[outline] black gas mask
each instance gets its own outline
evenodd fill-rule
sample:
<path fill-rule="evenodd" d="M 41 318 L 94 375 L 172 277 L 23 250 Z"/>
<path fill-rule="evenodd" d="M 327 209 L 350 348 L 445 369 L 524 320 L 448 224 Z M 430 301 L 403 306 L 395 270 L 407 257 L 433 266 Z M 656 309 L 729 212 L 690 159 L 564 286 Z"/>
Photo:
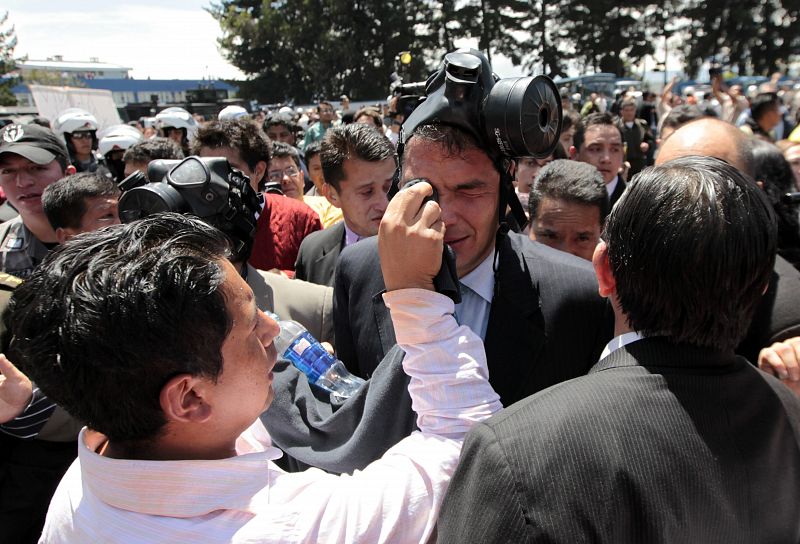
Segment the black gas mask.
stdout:
<path fill-rule="evenodd" d="M 472 136 L 493 161 L 501 176 L 499 215 L 502 224 L 508 205 L 519 227 L 524 227 L 527 221 L 523 208 L 515 194 L 509 169 L 511 160 L 526 156 L 544 158 L 552 154 L 559 143 L 562 111 L 558 90 L 552 80 L 545 76 L 508 78 L 500 79 L 495 76 L 487 59 L 479 50 L 460 49 L 445 56 L 440 68 L 429 77 L 425 86 L 426 96 L 407 118 L 402 127 L 398 144 L 398 154 L 401 160 L 404 146 L 417 127 L 429 124 L 439 124 L 457 127 Z M 390 197 L 398 190 L 399 170 Z"/>
<path fill-rule="evenodd" d="M 118 202 L 120 219 L 124 224 L 160 212 L 188 213 L 196 216 L 226 234 L 232 243 L 234 261 L 246 261 L 251 254 L 256 228 L 256 218 L 261 209 L 260 199 L 251 186 L 248 177 L 231 166 L 225 158 L 215 157 L 203 158 L 192 156 L 182 160 L 157 160 L 149 163 L 146 177 L 140 172 L 133 173 L 120 183 L 123 194 Z"/>

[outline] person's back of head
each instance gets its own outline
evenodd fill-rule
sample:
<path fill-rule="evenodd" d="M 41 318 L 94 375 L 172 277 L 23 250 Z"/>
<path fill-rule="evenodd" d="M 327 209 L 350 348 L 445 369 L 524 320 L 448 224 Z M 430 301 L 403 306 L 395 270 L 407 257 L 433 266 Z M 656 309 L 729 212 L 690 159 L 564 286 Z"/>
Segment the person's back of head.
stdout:
<path fill-rule="evenodd" d="M 661 130 L 660 137 L 661 141 L 665 140 L 676 130 L 682 126 L 690 122 L 704 117 L 708 117 L 698 105 L 682 104 L 671 109 L 664 117 L 661 124 Z"/>
<path fill-rule="evenodd" d="M 636 176 L 607 218 L 602 238 L 607 245 L 608 266 L 613 275 L 617 300 L 630 328 L 647 336 L 665 336 L 674 341 L 723 352 L 732 352 L 746 333 L 754 312 L 771 277 L 776 251 L 776 219 L 769 202 L 755 182 L 726 162 L 710 157 L 686 156 L 643 171 Z"/>
<path fill-rule="evenodd" d="M 222 233 L 199 220 L 176 214 L 160 214 L 146 219 L 84 234 L 55 249 L 29 280 L 15 291 L 10 308 L 13 323 L 11 351 L 23 370 L 52 399 L 72 415 L 118 444 L 139 445 L 139 451 L 148 451 L 147 446 L 158 437 L 167 422 L 158 398 L 166 382 L 179 373 L 215 379 L 222 371 L 221 347 L 232 326 L 221 287 L 226 278 L 222 263 L 229 255 L 228 241 Z"/>
<path fill-rule="evenodd" d="M 732 165 L 748 176 L 753 177 L 755 172 L 752 155 L 752 145 L 753 139 L 730 123 L 712 117 L 702 117 L 686 123 L 679 128 L 667 139 L 663 143 L 656 158 L 656 166 L 679 157 L 695 155 L 713 157 L 723 160 Z"/>
<path fill-rule="evenodd" d="M 48 186 L 42 194 L 42 207 L 61 244 L 72 235 L 119 222 L 116 204 L 121 192 L 114 181 L 96 173 L 84 172 L 65 177 Z"/>

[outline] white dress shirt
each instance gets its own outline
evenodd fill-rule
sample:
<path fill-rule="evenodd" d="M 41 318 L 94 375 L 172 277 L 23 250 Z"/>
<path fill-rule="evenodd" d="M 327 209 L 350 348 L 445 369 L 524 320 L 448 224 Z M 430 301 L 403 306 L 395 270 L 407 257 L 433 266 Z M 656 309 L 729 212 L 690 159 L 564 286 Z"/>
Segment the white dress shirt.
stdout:
<path fill-rule="evenodd" d="M 610 200 L 617 185 L 619 181 L 619 176 L 617 175 L 612 181 L 607 184 L 606 183 L 607 195 L 607 200 L 611 201 Z"/>
<path fill-rule="evenodd" d="M 601 354 L 600 359 L 601 361 L 603 359 L 614 351 L 636 341 L 644 339 L 645 338 L 635 331 L 624 333 L 613 338 L 606 346 Z"/>
<path fill-rule="evenodd" d="M 473 270 L 460 280 L 462 303 L 455 305 L 455 315 L 459 324 L 466 325 L 483 340 L 486 334 L 493 295 L 495 280 L 493 265 L 495 252 L 494 250 Z"/>
<path fill-rule="evenodd" d="M 335 476 L 314 468 L 300 473 L 285 473 L 271 461 L 282 455 L 272 444 L 259 420 L 237 440 L 237 457 L 216 460 L 150 461 L 106 458 L 95 453 L 106 441 L 104 436 L 86 429 L 80 433 L 78 458 L 65 475 L 51 502 L 41 543 L 139 543 L 283 542 L 334 543 L 425 542 L 431 537 L 448 483 L 457 463 L 464 435 L 475 424 L 501 409 L 499 398 L 489 384 L 483 343 L 465 326 L 458 326 L 453 318 L 453 302 L 445 296 L 430 291 L 411 289 L 383 294 L 395 327 L 398 344 L 407 352 L 402 365 L 410 377 L 409 390 L 420 430 L 393 446 L 383 457 L 352 475 Z"/>

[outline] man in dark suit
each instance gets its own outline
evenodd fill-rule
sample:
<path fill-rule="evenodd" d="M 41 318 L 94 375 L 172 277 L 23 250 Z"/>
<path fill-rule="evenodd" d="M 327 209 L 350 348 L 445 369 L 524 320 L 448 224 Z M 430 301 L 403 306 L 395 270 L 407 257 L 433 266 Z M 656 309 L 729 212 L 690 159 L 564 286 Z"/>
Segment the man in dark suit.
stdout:
<path fill-rule="evenodd" d="M 800 400 L 777 380 L 759 371 L 733 352 L 748 327 L 771 276 L 776 249 L 776 222 L 771 206 L 755 183 L 724 161 L 705 157 L 684 157 L 638 175 L 610 215 L 593 260 L 602 295 L 612 299 L 616 337 L 606 346 L 605 356 L 587 376 L 565 382 L 531 397 L 475 428 L 468 437 L 439 519 L 439 542 L 612 542 L 799 542 L 800 524 L 796 507 L 800 494 Z"/>
<path fill-rule="evenodd" d="M 613 206 L 625 190 L 625 181 L 620 173 L 623 166 L 625 153 L 624 146 L 624 137 L 617 118 L 609 113 L 595 113 L 589 115 L 578 124 L 573 138 L 574 146 L 569 149 L 570 158 L 591 164 L 599 170 L 605 182 L 609 200 L 609 208 Z"/>
<path fill-rule="evenodd" d="M 485 150 L 465 131 L 448 125 L 427 124 L 418 127 L 406 140 L 400 184 L 416 178 L 425 178 L 437 189 L 446 227 L 446 241 L 455 251 L 457 274 L 461 283 L 462 302 L 456 306 L 456 317 L 461 325 L 467 325 L 485 341 L 491 384 L 506 406 L 548 386 L 586 373 L 596 361 L 603 346 L 612 335 L 609 308 L 597 294 L 597 285 L 588 262 L 529 240 L 525 236 L 499 229 L 500 174 Z M 380 276 L 376 240 L 367 240 L 343 251 L 340 257 L 334 287 L 334 323 L 337 354 L 351 372 L 368 379 L 396 342 L 390 319 L 381 297 L 384 286 Z"/>
<path fill-rule="evenodd" d="M 359 124 L 352 124 L 330 129 L 326 134 L 321 145 L 320 157 L 327 190 L 327 197 L 334 206 L 342 209 L 343 221 L 306 237 L 300 247 L 295 267 L 295 278 L 323 285 L 333 285 L 334 272 L 339 254 L 343 248 L 360 240 L 377 234 L 379 225 L 388 204 L 387 195 L 397 163 L 394 148 L 387 138 L 370 127 Z"/>
<path fill-rule="evenodd" d="M 758 362 L 763 369 L 789 382 L 790 387 L 800 391 L 800 377 L 795 373 L 787 373 L 784 366 L 792 363 L 793 357 L 782 357 L 783 361 L 776 361 L 776 357 L 781 358 L 778 353 L 769 358 L 760 352 L 774 343 L 793 339 L 797 343 L 800 333 L 800 273 L 787 261 L 779 256 L 775 260 L 772 276 L 747 332 L 737 348 L 737 353 L 754 363 Z M 677 128 L 662 145 L 655 163 L 660 164 L 678 157 L 690 155 L 702 155 L 722 159 L 751 177 L 755 174 L 750 138 L 732 124 L 714 118 L 704 117 L 689 122 Z"/>
<path fill-rule="evenodd" d="M 626 176 L 630 179 L 648 165 L 649 152 L 655 144 L 655 139 L 646 121 L 636 117 L 637 106 L 635 98 L 627 98 L 622 101 L 620 113 L 620 124 L 623 134 L 626 152 L 625 157 L 630 167 Z"/>

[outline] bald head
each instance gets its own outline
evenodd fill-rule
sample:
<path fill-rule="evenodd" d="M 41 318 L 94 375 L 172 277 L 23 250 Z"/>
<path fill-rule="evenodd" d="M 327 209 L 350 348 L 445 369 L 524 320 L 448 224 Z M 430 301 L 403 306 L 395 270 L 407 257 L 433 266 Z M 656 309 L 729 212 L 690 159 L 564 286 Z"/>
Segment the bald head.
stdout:
<path fill-rule="evenodd" d="M 723 160 L 734 166 L 740 171 L 750 176 L 754 176 L 750 138 L 743 132 L 732 124 L 713 118 L 702 118 L 688 123 L 680 127 L 664 142 L 658 153 L 655 165 L 660 165 L 675 158 L 693 155 L 713 157 Z"/>

